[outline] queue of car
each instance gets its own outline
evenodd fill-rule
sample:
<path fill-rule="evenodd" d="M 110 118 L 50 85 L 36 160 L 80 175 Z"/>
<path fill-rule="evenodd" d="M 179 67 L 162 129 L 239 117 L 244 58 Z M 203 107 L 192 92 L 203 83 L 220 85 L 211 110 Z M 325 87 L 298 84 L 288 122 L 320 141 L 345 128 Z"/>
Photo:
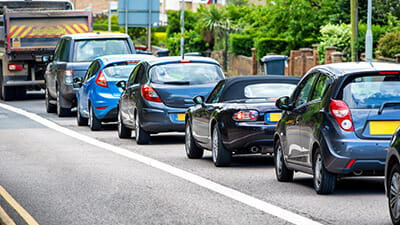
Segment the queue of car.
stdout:
<path fill-rule="evenodd" d="M 136 54 L 132 42 L 126 40 L 126 36 L 90 34 L 75 36 L 71 35 L 61 38 L 53 60 L 46 69 L 46 110 L 64 116 L 70 114 L 73 107 L 77 107 L 77 122 L 79 126 L 89 125 L 91 130 L 100 130 L 103 122 L 118 122 L 118 138 L 131 138 L 133 130 L 137 144 L 148 144 L 151 140 L 151 135 L 162 132 L 185 132 L 185 148 L 188 159 L 202 159 L 205 150 L 211 150 L 214 166 L 229 166 L 234 156 L 241 154 L 273 154 L 276 178 L 281 182 L 293 181 L 295 171 L 313 175 L 314 190 L 319 194 L 329 194 L 333 192 L 339 178 L 351 176 L 385 176 L 385 185 L 391 217 L 394 224 L 400 224 L 400 128 L 400 64 L 386 63 L 342 63 L 317 66 L 309 70 L 302 79 L 288 76 L 254 75 L 226 78 L 218 62 L 209 58 L 196 56 L 178 57 L 158 57 Z M 95 52 L 102 47 L 111 46 L 109 51 Z"/>

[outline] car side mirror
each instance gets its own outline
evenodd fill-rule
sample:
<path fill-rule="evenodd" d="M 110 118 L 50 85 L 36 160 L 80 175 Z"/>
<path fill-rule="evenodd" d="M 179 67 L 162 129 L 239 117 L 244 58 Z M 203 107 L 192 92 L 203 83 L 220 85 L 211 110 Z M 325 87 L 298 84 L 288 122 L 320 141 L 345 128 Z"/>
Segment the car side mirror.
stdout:
<path fill-rule="evenodd" d="M 116 86 L 122 88 L 124 91 L 126 88 L 126 82 L 127 81 L 123 80 L 118 82 L 117 81 Z"/>
<path fill-rule="evenodd" d="M 82 77 L 77 77 L 73 78 L 73 87 L 76 88 L 80 88 L 82 85 L 83 81 Z"/>
<path fill-rule="evenodd" d="M 202 96 L 198 95 L 199 96 L 195 96 L 193 99 L 193 101 L 195 104 L 199 104 L 203 105 L 204 103 L 204 96 Z"/>
<path fill-rule="evenodd" d="M 280 109 L 283 110 L 291 110 L 292 108 L 289 102 L 289 96 L 285 96 L 278 98 L 275 103 L 275 106 Z"/>

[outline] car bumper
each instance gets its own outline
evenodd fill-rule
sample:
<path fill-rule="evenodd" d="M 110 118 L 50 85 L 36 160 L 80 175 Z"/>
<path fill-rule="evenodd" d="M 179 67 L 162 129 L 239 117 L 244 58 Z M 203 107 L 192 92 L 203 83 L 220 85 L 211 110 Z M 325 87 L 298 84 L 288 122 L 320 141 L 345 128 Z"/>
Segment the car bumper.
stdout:
<path fill-rule="evenodd" d="M 107 95 L 101 94 L 103 95 L 96 95 L 96 97 L 91 99 L 92 104 L 94 108 L 94 112 L 97 118 L 101 120 L 113 121 L 117 121 L 117 109 L 119 98 L 110 94 L 105 94 Z"/>
<path fill-rule="evenodd" d="M 256 146 L 260 148 L 260 152 L 265 153 L 273 153 L 273 135 L 275 131 L 276 125 L 267 125 L 263 123 L 251 123 L 247 122 L 247 123 L 242 122 L 240 123 L 235 123 L 234 127 L 225 129 L 227 130 L 223 138 L 223 142 L 225 146 L 229 149 L 233 149 L 242 150 L 250 149 L 251 147 Z"/>
<path fill-rule="evenodd" d="M 141 123 L 141 127 L 146 131 L 151 133 L 168 132 L 183 132 L 185 129 L 185 121 L 184 116 L 187 108 L 179 108 L 181 109 L 173 108 L 166 108 L 162 109 L 150 108 L 143 108 L 140 113 Z"/>
<path fill-rule="evenodd" d="M 322 152 L 324 159 L 326 169 L 331 172 L 337 174 L 348 174 L 352 173 L 360 175 L 360 173 L 374 175 L 383 175 L 387 153 L 389 149 L 389 140 L 371 140 L 349 139 L 338 139 L 327 143 L 327 149 Z"/>

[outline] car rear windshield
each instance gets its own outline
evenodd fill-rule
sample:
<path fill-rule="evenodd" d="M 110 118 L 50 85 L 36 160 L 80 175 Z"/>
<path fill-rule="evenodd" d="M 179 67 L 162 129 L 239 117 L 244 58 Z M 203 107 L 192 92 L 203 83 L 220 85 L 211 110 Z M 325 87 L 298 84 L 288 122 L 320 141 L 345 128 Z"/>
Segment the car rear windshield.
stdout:
<path fill-rule="evenodd" d="M 128 79 L 130 74 L 137 64 L 138 63 L 123 62 L 125 63 L 116 63 L 109 65 L 103 69 L 103 71 L 108 81 L 117 80 L 126 80 Z"/>
<path fill-rule="evenodd" d="M 156 83 L 167 84 L 201 84 L 212 83 L 220 80 L 224 78 L 223 74 L 219 66 L 214 64 L 206 63 L 172 63 L 168 64 L 165 64 L 153 66 L 150 70 L 150 74 L 152 82 Z"/>
<path fill-rule="evenodd" d="M 342 90 L 343 100 L 348 104 L 350 108 L 355 109 L 359 109 L 378 108 L 385 102 L 400 102 L 400 75 L 396 74 L 390 74 L 384 75 L 378 74 L 380 75 L 376 75 L 360 76 L 351 78 L 345 85 Z M 398 108 L 398 104 L 393 104 L 397 105 Z"/>
<path fill-rule="evenodd" d="M 265 99 L 269 101 L 275 101 L 278 97 L 285 96 L 289 96 L 292 92 L 296 86 L 295 84 L 281 83 L 262 83 L 260 84 L 253 84 L 247 85 L 244 89 L 244 94 L 246 98 L 250 98 Z"/>
<path fill-rule="evenodd" d="M 77 40 L 74 45 L 74 52 L 73 61 L 78 62 L 89 62 L 100 56 L 118 54 L 130 54 L 130 49 L 128 44 L 125 39 L 93 39 L 91 40 Z"/>

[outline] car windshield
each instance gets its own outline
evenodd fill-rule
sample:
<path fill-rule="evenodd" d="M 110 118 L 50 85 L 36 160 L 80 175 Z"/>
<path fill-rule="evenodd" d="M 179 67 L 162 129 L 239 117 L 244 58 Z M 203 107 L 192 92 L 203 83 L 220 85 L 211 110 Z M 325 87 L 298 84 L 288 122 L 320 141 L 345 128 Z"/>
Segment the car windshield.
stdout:
<path fill-rule="evenodd" d="M 152 82 L 156 83 L 169 84 L 201 84 L 212 83 L 223 79 L 223 74 L 219 66 L 214 64 L 206 63 L 171 63 L 169 64 L 165 64 L 153 66 L 150 70 L 150 74 Z"/>
<path fill-rule="evenodd" d="M 74 47 L 74 54 L 73 61 L 78 62 L 87 62 L 92 61 L 96 58 L 100 56 L 118 54 L 129 54 L 130 52 L 128 44 L 125 39 L 96 39 L 92 40 L 79 40 L 75 42 Z"/>
<path fill-rule="evenodd" d="M 281 83 L 263 83 L 259 84 L 253 84 L 247 85 L 244 89 L 244 94 L 246 98 L 248 98 L 255 99 L 253 98 L 261 99 L 265 99 L 269 101 L 274 101 L 278 98 L 282 96 L 289 96 L 295 88 L 296 86 L 295 84 Z"/>
<path fill-rule="evenodd" d="M 358 77 L 354 78 L 344 86 L 343 91 L 343 100 L 348 104 L 350 108 L 354 109 L 371 108 L 378 108 L 385 102 L 400 102 L 400 75 L 377 75 L 375 76 L 366 76 Z"/>
<path fill-rule="evenodd" d="M 126 80 L 128 79 L 130 74 L 134 68 L 137 64 L 138 63 L 123 62 L 125 63 L 117 63 L 109 65 L 104 69 L 103 70 L 104 74 L 106 77 L 108 81 Z"/>

